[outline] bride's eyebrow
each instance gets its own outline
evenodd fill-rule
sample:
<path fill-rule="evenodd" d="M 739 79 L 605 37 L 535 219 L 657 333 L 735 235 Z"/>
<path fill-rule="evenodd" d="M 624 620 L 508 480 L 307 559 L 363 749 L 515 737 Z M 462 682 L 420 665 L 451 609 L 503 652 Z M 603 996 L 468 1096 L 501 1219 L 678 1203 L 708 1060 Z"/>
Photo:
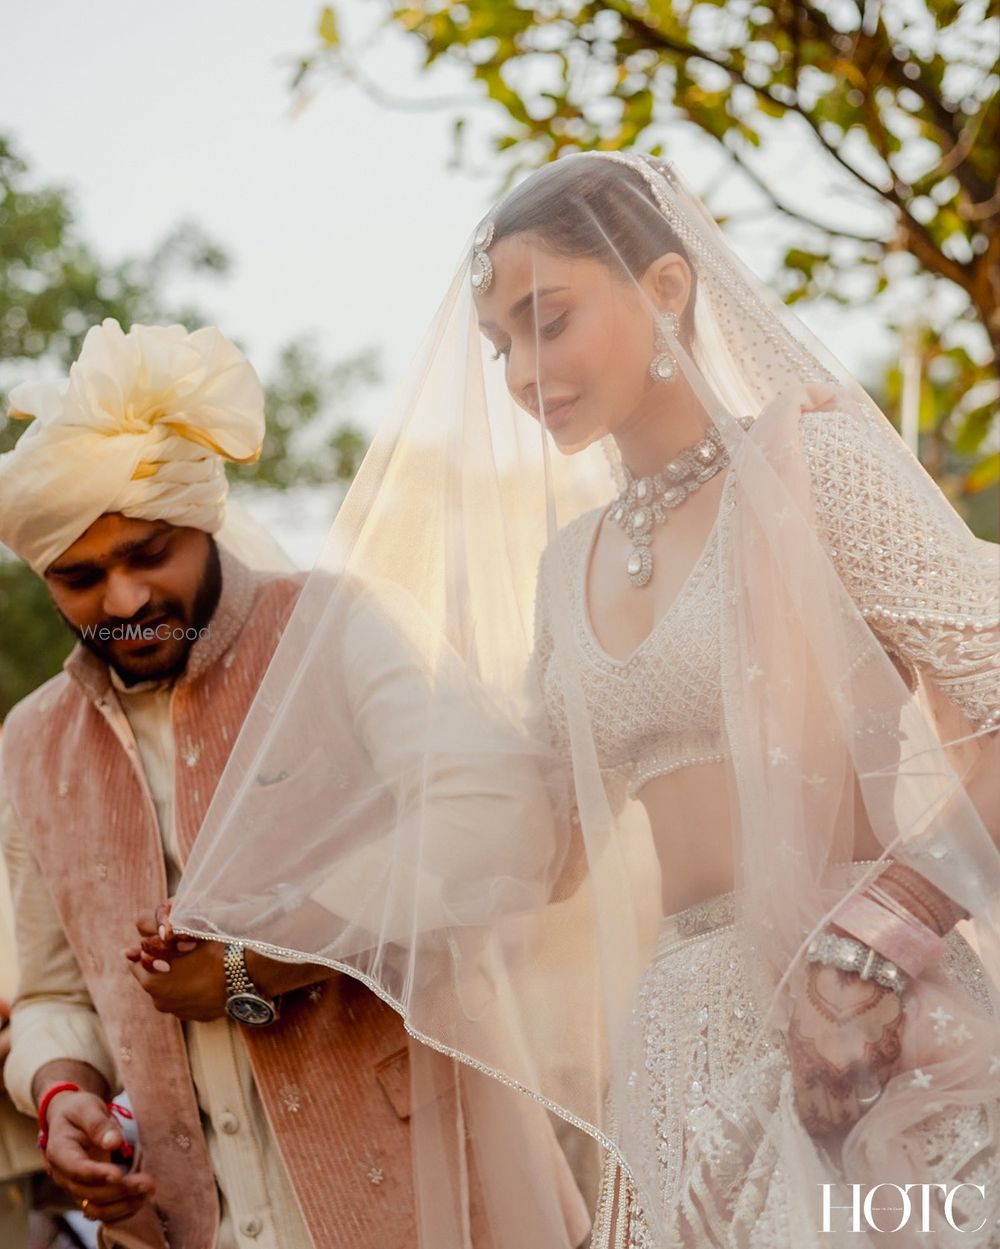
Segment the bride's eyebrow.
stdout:
<path fill-rule="evenodd" d="M 536 301 L 554 293 L 560 292 L 569 288 L 565 285 L 559 285 L 542 288 L 537 291 L 530 291 L 515 302 L 508 311 L 508 316 L 512 319 L 517 319 L 529 307 Z M 495 323 L 488 321 L 479 321 L 479 329 L 485 332 L 496 331 L 498 328 Z"/>
<path fill-rule="evenodd" d="M 534 291 L 530 291 L 514 303 L 511 307 L 508 314 L 513 320 L 518 317 L 536 301 L 554 293 L 568 289 L 566 285 L 558 285 L 544 288 Z"/>

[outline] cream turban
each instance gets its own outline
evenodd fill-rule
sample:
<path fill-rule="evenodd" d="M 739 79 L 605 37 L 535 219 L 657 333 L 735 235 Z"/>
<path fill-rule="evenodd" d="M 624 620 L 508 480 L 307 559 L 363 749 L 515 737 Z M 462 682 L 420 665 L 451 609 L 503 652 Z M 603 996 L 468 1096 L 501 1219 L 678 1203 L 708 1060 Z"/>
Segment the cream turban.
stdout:
<path fill-rule="evenodd" d="M 0 539 L 41 575 L 101 514 L 114 513 L 217 532 L 223 523 L 228 486 L 223 460 L 247 464 L 259 458 L 264 432 L 264 396 L 258 376 L 241 352 L 214 327 L 189 333 L 182 327 L 133 326 L 127 334 L 110 318 L 89 331 L 66 384 L 24 383 L 10 392 L 10 416 L 34 421 L 10 452 L 0 457 Z"/>

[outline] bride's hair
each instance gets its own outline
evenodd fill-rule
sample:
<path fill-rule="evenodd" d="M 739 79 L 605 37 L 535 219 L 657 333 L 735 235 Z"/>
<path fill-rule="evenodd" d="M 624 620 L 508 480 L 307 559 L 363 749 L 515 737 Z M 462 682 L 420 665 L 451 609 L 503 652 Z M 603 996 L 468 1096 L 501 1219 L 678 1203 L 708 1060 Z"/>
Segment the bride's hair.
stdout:
<path fill-rule="evenodd" d="M 502 201 L 493 214 L 494 232 L 491 246 L 507 237 L 525 233 L 533 235 L 543 246 L 560 255 L 598 259 L 623 279 L 622 266 L 637 282 L 656 259 L 669 252 L 681 255 L 691 271 L 692 290 L 680 323 L 689 337 L 693 328 L 696 274 L 685 246 L 654 201 L 650 188 L 638 173 L 611 160 L 565 158 L 541 168 L 517 187 Z"/>

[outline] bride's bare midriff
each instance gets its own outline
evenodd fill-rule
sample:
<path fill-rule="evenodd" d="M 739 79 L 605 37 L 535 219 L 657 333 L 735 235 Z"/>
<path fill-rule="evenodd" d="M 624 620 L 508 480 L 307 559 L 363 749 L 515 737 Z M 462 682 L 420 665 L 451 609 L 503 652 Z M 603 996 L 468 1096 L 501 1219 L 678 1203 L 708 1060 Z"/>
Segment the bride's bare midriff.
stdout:
<path fill-rule="evenodd" d="M 731 782 L 725 764 L 697 764 L 649 781 L 637 795 L 646 809 L 661 870 L 661 892 L 664 915 L 669 915 L 734 888 L 734 847 L 730 792 Z M 869 860 L 878 858 L 883 851 L 875 837 L 856 787 L 851 818 L 853 826 L 853 859 Z"/>

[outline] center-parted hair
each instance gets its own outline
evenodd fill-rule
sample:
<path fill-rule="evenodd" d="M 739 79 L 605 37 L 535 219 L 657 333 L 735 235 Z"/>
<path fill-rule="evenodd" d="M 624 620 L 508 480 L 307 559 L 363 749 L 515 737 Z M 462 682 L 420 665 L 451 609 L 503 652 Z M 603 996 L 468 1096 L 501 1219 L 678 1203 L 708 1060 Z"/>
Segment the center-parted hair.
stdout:
<path fill-rule="evenodd" d="M 600 260 L 621 279 L 640 280 L 651 263 L 666 253 L 676 253 L 684 259 L 692 273 L 692 293 L 682 317 L 682 325 L 689 334 L 693 326 L 695 270 L 686 248 L 654 200 L 649 186 L 638 173 L 610 160 L 569 158 L 547 165 L 520 184 L 498 206 L 492 215 L 494 230 L 491 248 L 504 238 L 530 233 L 545 247 L 560 255 Z"/>

